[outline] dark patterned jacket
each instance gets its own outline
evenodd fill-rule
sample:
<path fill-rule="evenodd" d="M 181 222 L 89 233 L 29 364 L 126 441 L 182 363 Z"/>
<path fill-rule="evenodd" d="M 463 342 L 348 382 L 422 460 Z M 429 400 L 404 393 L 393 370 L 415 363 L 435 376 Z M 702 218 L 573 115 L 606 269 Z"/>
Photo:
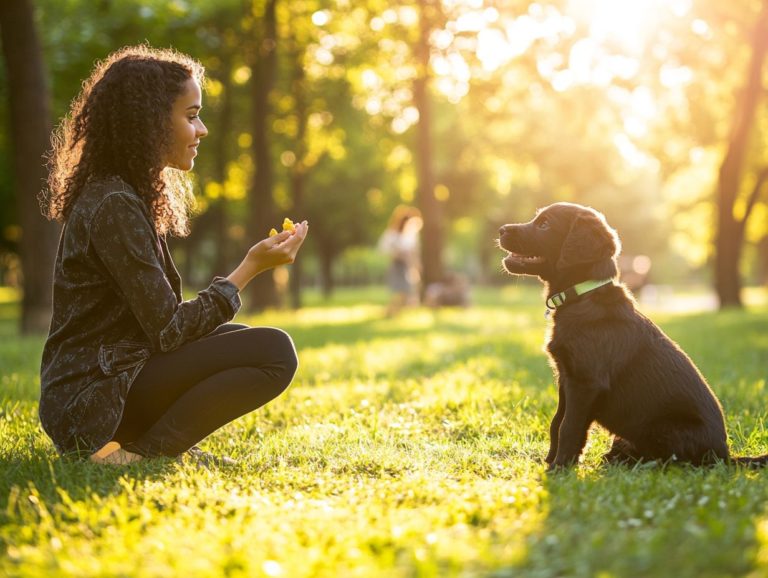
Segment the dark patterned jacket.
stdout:
<path fill-rule="evenodd" d="M 184 343 L 200 338 L 234 317 L 240 305 L 237 287 L 226 279 L 218 277 L 192 301 L 182 301 L 180 277 L 173 263 L 164 238 L 157 234 L 147 206 L 128 184 L 117 178 L 89 183 L 77 199 L 63 229 L 55 263 L 52 323 L 42 356 L 39 415 L 42 425 L 60 453 L 79 452 L 82 456 L 92 453 L 111 440 L 119 424 L 128 391 L 134 379 L 151 354 L 175 349 Z"/>

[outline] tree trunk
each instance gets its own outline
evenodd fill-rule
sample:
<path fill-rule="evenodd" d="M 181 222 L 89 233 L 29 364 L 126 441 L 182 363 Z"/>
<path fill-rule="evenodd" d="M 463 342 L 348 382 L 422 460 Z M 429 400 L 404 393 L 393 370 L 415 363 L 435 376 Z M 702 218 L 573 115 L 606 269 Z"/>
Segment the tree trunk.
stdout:
<path fill-rule="evenodd" d="M 254 236 L 258 239 L 265 237 L 270 228 L 275 227 L 276 213 L 273 197 L 273 183 L 274 179 L 269 142 L 270 95 L 274 86 L 277 62 L 276 57 L 277 34 L 276 17 L 277 0 L 267 0 L 262 22 L 263 30 L 258 49 L 254 55 L 252 84 L 253 122 L 253 134 L 252 147 L 255 164 L 255 172 L 249 195 L 250 213 L 248 237 Z M 249 286 L 250 307 L 257 310 L 279 305 L 278 296 L 272 272 L 268 271 L 255 277 Z"/>
<path fill-rule="evenodd" d="M 758 243 L 757 247 L 758 263 L 758 282 L 764 286 L 768 286 L 768 235 L 764 235 Z"/>
<path fill-rule="evenodd" d="M 429 39 L 434 8 L 432 0 L 420 0 L 420 33 L 416 48 L 416 56 L 418 71 L 414 84 L 414 104 L 419 112 L 419 119 L 416 129 L 416 153 L 418 184 L 417 202 L 423 216 L 424 223 L 422 238 L 423 288 L 431 283 L 442 281 L 443 273 L 442 263 L 443 241 L 443 208 L 434 193 L 435 182 L 432 164 L 433 158 L 431 127 L 431 104 L 429 92 L 430 68 L 430 48 Z"/>
<path fill-rule="evenodd" d="M 320 270 L 320 276 L 321 292 L 324 300 L 328 300 L 332 296 L 334 289 L 333 269 L 334 255 L 332 251 L 323 250 L 321 246 L 319 250 Z"/>
<path fill-rule="evenodd" d="M 742 223 L 734 217 L 734 208 L 742 182 L 744 170 L 744 162 L 757 107 L 763 92 L 762 72 L 768 46 L 768 1 L 764 1 L 761 12 L 753 33 L 752 48 L 746 83 L 736 105 L 733 124 L 726 154 L 720 168 L 717 195 L 717 222 L 715 266 L 715 286 L 721 308 L 742 306 L 741 291 L 740 263 L 743 244 L 743 233 L 747 215 Z"/>
<path fill-rule="evenodd" d="M 214 177 L 221 186 L 220 195 L 208 210 L 212 211 L 212 224 L 216 246 L 216 251 L 213 266 L 214 275 L 224 275 L 231 265 L 229 257 L 227 227 L 228 223 L 226 211 L 227 197 L 226 193 L 227 173 L 227 163 L 229 156 L 229 149 L 227 145 L 233 130 L 232 61 L 230 54 L 226 53 L 222 56 L 222 67 L 219 79 L 222 84 L 221 104 L 218 116 L 218 125 L 219 129 L 214 156 Z"/>
<path fill-rule="evenodd" d="M 296 219 L 303 219 L 304 211 L 305 166 L 304 164 L 307 148 L 305 141 L 307 124 L 307 108 L 305 94 L 305 77 L 302 59 L 302 51 L 294 49 L 294 75 L 292 92 L 295 100 L 295 110 L 298 126 L 295 144 L 295 153 L 296 159 L 291 176 L 291 181 L 293 208 Z M 301 308 L 302 266 L 302 260 L 300 254 L 291 266 L 290 273 L 290 295 L 292 308 L 297 309 Z"/>
<path fill-rule="evenodd" d="M 36 333 L 48 331 L 51 313 L 53 266 L 59 227 L 46 221 L 41 214 L 37 198 L 46 177 L 46 170 L 43 156 L 50 146 L 51 127 L 48 91 L 42 53 L 34 22 L 34 11 L 31 0 L 0 1 L 0 33 L 8 77 L 11 137 L 18 217 L 22 232 L 20 255 L 23 280 L 23 294 L 20 329 L 24 333 Z"/>

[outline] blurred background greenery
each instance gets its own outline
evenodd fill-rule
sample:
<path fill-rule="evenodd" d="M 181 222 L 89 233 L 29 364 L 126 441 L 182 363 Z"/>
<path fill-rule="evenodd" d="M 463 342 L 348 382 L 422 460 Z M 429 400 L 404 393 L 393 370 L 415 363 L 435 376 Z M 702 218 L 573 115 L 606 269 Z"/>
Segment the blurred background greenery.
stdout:
<path fill-rule="evenodd" d="M 50 144 L 50 134 L 95 62 L 121 46 L 145 42 L 157 47 L 173 47 L 197 57 L 208 69 L 203 118 L 209 129 L 195 166 L 198 213 L 190 236 L 171 243 L 188 288 L 206 285 L 213 274 L 227 274 L 248 247 L 287 217 L 311 221 L 311 237 L 296 264 L 261 278 L 244 300 L 252 310 L 281 305 L 300 306 L 306 287 L 329 294 L 338 286 L 382 283 L 387 260 L 374 247 L 393 207 L 403 202 L 420 206 L 426 220 L 422 236 L 425 284 L 442 279 L 447 272 L 462 272 L 474 285 L 504 282 L 494 241 L 500 224 L 530 219 L 536 207 L 563 200 L 593 205 L 619 230 L 626 255 L 650 257 L 649 281 L 655 284 L 705 283 L 712 287 L 721 307 L 741 305 L 743 285 L 765 285 L 768 278 L 768 146 L 768 89 L 765 60 L 768 49 L 768 0 L 556 0 L 550 1 L 424 0 L 3 0 L 0 5 L 3 57 L 0 66 L 0 101 L 8 105 L 0 118 L 0 285 L 22 287 L 22 331 L 46 330 L 52 257 L 58 230 L 40 216 L 36 198 L 45 175 L 42 157 Z"/>

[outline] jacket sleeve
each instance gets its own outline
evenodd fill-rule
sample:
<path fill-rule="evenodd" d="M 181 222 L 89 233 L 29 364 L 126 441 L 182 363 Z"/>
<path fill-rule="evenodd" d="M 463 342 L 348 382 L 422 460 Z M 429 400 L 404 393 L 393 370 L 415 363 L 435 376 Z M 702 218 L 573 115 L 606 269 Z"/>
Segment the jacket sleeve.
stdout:
<path fill-rule="evenodd" d="M 234 317 L 241 305 L 237 287 L 225 278 L 216 277 L 209 287 L 199 292 L 195 299 L 179 303 L 161 263 L 156 233 L 146 214 L 142 201 L 133 194 L 116 192 L 106 196 L 96 212 L 90 226 L 90 243 L 156 351 L 170 351 L 187 342 L 200 338 Z"/>

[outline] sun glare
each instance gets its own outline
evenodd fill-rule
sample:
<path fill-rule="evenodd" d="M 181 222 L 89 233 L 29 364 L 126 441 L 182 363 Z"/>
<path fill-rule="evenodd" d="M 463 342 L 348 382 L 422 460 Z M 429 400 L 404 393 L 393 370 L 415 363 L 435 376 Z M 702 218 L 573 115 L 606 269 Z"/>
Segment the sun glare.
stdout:
<path fill-rule="evenodd" d="M 431 68 L 434 75 L 434 89 L 454 104 L 467 96 L 473 76 L 490 78 L 511 61 L 533 49 L 538 72 L 558 93 L 585 86 L 606 88 L 610 99 L 621 105 L 624 135 L 637 139 L 645 137 L 662 106 L 648 91 L 627 89 L 623 82 L 637 77 L 652 42 L 659 41 L 653 36 L 660 25 L 669 18 L 681 18 L 690 13 L 693 0 L 568 0 L 560 7 L 532 1 L 523 13 L 490 7 L 482 0 L 443 0 L 448 7 L 461 8 L 457 16 L 432 32 Z M 372 71 L 365 71 L 360 80 L 370 94 L 360 106 L 370 114 L 390 114 L 393 118 L 392 128 L 398 133 L 405 132 L 417 119 L 416 115 L 403 113 L 404 99 L 389 97 L 383 87 L 387 84 Z M 670 95 L 678 92 L 692 81 L 693 71 L 674 61 L 663 65 L 659 79 Z M 376 32 L 394 21 L 412 25 L 417 13 L 409 9 L 388 9 L 369 23 Z M 640 158 L 629 142 L 620 139 L 616 144 L 622 155 L 635 164 L 640 164 Z M 696 20 L 692 26 L 695 33 L 705 36 L 709 33 L 705 21 Z M 400 80 L 405 80 L 415 70 L 398 63 L 395 70 L 402 73 Z M 382 47 L 391 50 L 399 45 L 391 39 L 381 41 Z M 326 13 L 317 13 L 321 22 Z M 474 59 L 466 57 L 469 51 L 473 52 Z"/>
<path fill-rule="evenodd" d="M 586 23 L 589 28 L 589 36 L 594 40 L 600 42 L 608 41 L 617 43 L 629 52 L 637 54 L 643 50 L 647 38 L 656 26 L 664 8 L 669 3 L 665 0 L 570 0 L 568 12 L 578 21 Z"/>

